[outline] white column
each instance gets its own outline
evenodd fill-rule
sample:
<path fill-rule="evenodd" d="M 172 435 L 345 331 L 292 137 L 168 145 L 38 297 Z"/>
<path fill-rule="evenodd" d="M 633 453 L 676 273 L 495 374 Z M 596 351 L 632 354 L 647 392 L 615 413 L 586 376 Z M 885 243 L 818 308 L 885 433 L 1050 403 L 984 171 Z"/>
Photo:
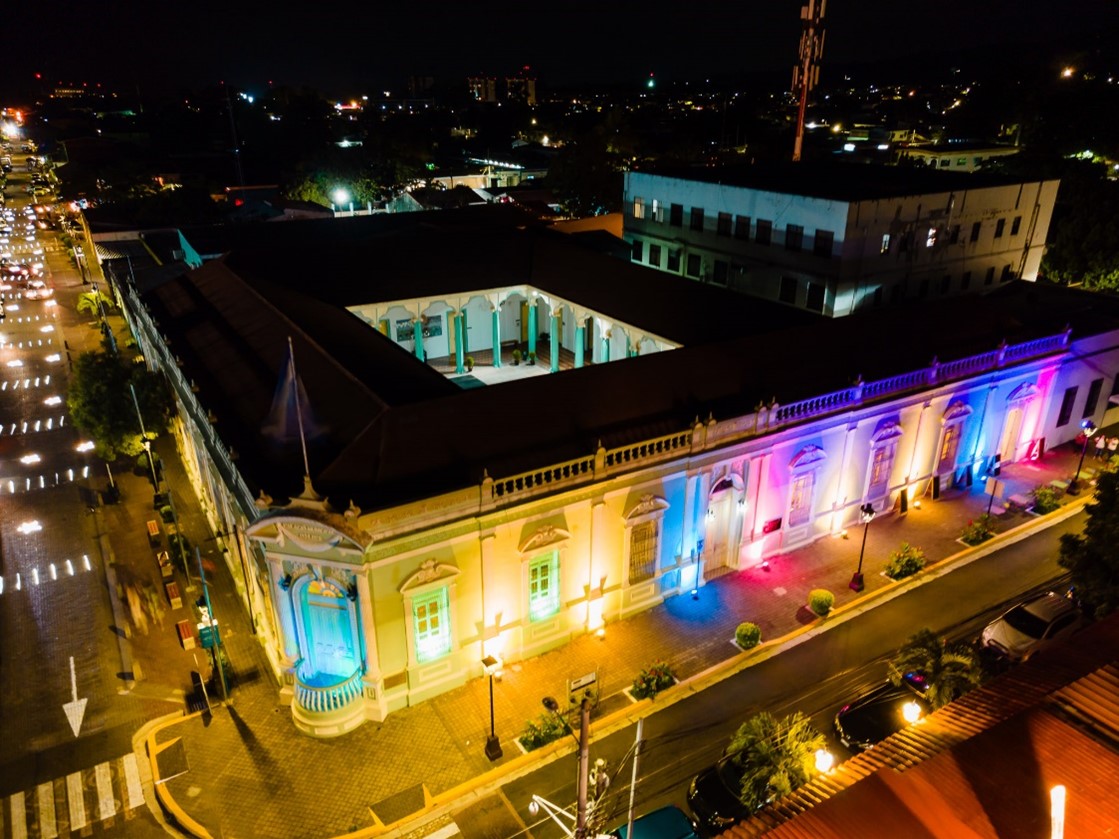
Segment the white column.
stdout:
<path fill-rule="evenodd" d="M 387 704 L 384 696 L 383 681 L 379 665 L 375 621 L 372 609 L 371 590 L 367 572 L 362 568 L 356 575 L 360 624 L 363 637 L 364 664 L 363 689 L 366 700 L 367 717 L 375 721 L 382 721 L 388 713 Z"/>

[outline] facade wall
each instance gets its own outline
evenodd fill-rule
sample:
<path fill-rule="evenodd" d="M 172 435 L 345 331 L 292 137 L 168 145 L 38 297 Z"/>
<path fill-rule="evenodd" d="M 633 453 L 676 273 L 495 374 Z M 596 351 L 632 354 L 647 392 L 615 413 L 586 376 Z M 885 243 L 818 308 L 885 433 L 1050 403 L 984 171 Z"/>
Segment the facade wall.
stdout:
<path fill-rule="evenodd" d="M 883 199 L 842 202 L 632 172 L 625 174 L 624 231 L 634 261 L 680 275 L 834 316 L 902 300 L 981 292 L 1013 279 L 1036 280 L 1058 186 L 1055 180 Z M 695 209 L 702 213 L 701 230 L 691 226 Z"/>

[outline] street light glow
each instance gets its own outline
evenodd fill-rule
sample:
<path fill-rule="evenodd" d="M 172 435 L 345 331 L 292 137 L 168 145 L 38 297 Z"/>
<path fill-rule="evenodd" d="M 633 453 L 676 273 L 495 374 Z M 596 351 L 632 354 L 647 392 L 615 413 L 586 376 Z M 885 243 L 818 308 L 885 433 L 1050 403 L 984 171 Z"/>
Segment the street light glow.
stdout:
<path fill-rule="evenodd" d="M 348 203 L 351 199 L 350 193 L 346 189 L 338 188 L 332 194 L 332 198 L 336 204 L 341 205 Z"/>

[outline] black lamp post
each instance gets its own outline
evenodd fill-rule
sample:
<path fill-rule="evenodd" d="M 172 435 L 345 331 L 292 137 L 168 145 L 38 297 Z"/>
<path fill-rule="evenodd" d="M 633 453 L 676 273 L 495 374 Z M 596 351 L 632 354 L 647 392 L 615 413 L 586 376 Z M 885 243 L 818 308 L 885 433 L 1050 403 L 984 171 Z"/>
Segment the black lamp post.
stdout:
<path fill-rule="evenodd" d="M 861 592 L 864 588 L 864 579 L 862 571 L 862 567 L 869 524 L 875 515 L 875 511 L 871 503 L 867 502 L 860 507 L 861 516 L 864 527 L 864 533 L 861 545 L 858 565 L 857 569 L 852 578 L 849 587 L 856 592 Z"/>
<path fill-rule="evenodd" d="M 1089 441 L 1096 431 L 1098 429 L 1091 420 L 1086 419 L 1081 422 L 1081 426 L 1084 436 L 1084 440 L 1076 474 L 1068 487 L 1067 492 L 1074 495 L 1079 493 L 1080 489 L 1079 481 L 1080 475 Z"/>
<path fill-rule="evenodd" d="M 495 761 L 503 756 L 503 752 L 499 743 L 499 739 L 496 735 L 495 730 L 494 701 L 494 677 L 502 662 L 490 654 L 481 660 L 489 680 L 490 733 L 487 739 L 485 750 L 486 757 L 491 761 Z"/>

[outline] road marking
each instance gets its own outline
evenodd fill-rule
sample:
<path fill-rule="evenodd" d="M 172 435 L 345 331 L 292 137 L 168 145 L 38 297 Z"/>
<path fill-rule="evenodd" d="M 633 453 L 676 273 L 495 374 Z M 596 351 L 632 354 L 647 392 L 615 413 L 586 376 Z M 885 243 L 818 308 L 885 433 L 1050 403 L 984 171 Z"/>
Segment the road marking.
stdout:
<path fill-rule="evenodd" d="M 37 792 L 40 833 L 42 839 L 57 839 L 58 835 L 56 823 L 53 783 L 49 782 L 38 785 Z"/>
<path fill-rule="evenodd" d="M 99 820 L 106 820 L 115 814 L 116 807 L 114 793 L 112 786 L 110 768 L 108 762 L 102 762 L 95 767 L 96 784 L 99 798 Z"/>
<path fill-rule="evenodd" d="M 132 809 L 142 806 L 144 802 L 143 791 L 140 779 L 138 763 L 135 753 L 128 753 L 122 759 L 126 781 L 128 801 L 126 809 Z"/>
<path fill-rule="evenodd" d="M 13 839 L 26 839 L 27 835 L 26 815 L 24 795 L 21 791 L 10 796 L 10 808 L 12 823 L 12 835 Z"/>
<path fill-rule="evenodd" d="M 70 821 L 70 827 L 72 831 L 84 829 L 88 825 L 85 807 L 82 780 L 80 771 L 67 775 L 66 782 Z"/>

